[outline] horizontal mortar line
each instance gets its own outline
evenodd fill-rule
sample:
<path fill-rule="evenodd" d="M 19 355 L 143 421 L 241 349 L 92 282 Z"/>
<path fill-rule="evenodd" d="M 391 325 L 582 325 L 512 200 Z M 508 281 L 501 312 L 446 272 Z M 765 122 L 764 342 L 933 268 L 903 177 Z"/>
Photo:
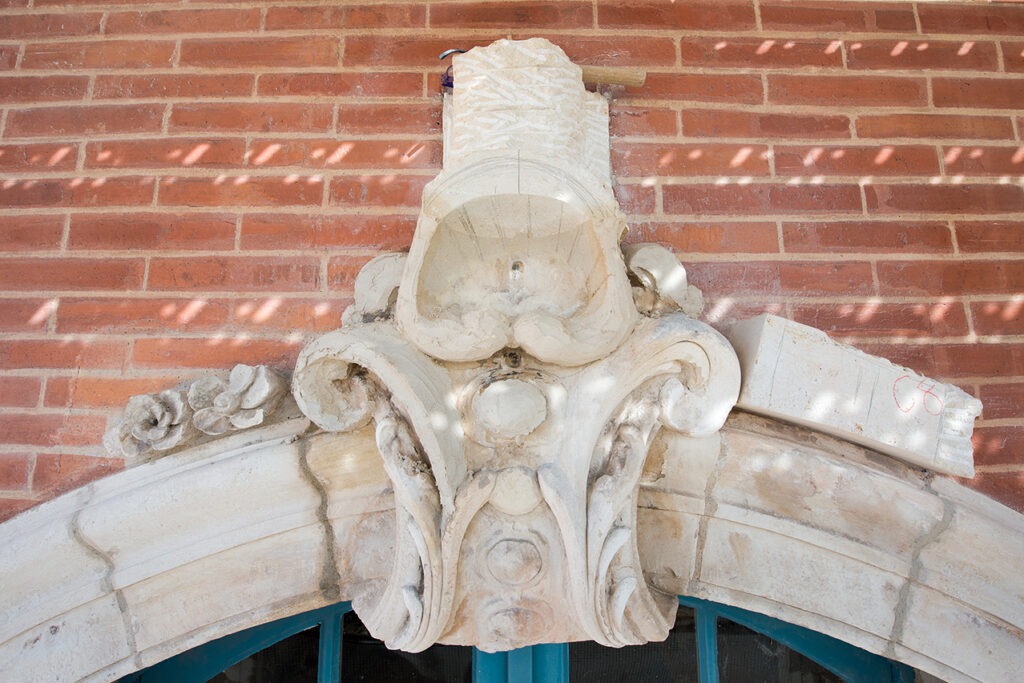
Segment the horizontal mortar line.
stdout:
<path fill-rule="evenodd" d="M 238 300 L 265 299 L 337 301 L 342 302 L 350 300 L 352 296 L 352 290 L 348 288 L 324 292 L 320 289 L 300 290 L 281 292 L 257 293 L 240 289 L 220 291 L 214 290 L 85 290 L 81 291 L 65 290 L 55 293 L 40 294 L 32 298 L 51 299 L 99 299 L 122 300 L 178 299 L 183 303 L 189 300 L 200 299 L 211 301 L 216 300 Z M 45 339 L 68 341 L 101 333 L 94 332 L 61 332 L 51 333 L 40 331 L 29 331 L 23 332 L 11 331 L 4 334 L 5 339 Z M 15 290 L 0 290 L 0 298 L 15 298 L 15 294 L 23 294 L 17 300 L 25 300 L 25 294 L 37 294 L 33 292 L 19 292 Z M 58 309 L 58 322 L 63 319 Z M 177 331 L 169 328 L 168 333 Z"/>
<path fill-rule="evenodd" d="M 341 205 L 325 207 L 318 205 L 297 205 L 256 207 L 248 205 L 240 209 L 227 210 L 219 205 L 174 207 L 173 213 L 188 215 L 227 213 L 247 215 L 258 214 L 354 216 L 352 217 L 369 216 L 407 215 L 416 216 L 421 212 L 419 206 L 379 206 Z M 139 214 L 164 214 L 169 213 L 167 206 L 156 206 L 148 204 L 138 206 L 132 205 L 124 205 L 104 207 L 53 207 L 41 206 L 16 209 L 6 209 L 0 206 L 0 216 L 55 215 Z"/>
<path fill-rule="evenodd" d="M 303 342 L 301 338 L 321 334 L 313 330 L 290 331 L 260 329 L 257 334 L 252 328 L 237 330 L 171 330 L 144 334 L 136 331 L 126 332 L 65 334 L 46 337 L 23 335 L 5 335 L 7 341 L 53 341 L 97 343 L 125 342 L 135 340 L 169 339 L 174 340 L 210 341 L 211 345 L 226 344 L 234 344 L 251 341 L 270 341 L 293 345 Z"/>
<path fill-rule="evenodd" d="M 988 175 L 963 175 L 964 181 L 935 183 L 932 179 L 960 179 L 960 174 L 945 175 L 928 173 L 916 175 L 878 175 L 866 174 L 844 175 L 831 175 L 820 173 L 809 173 L 798 175 L 785 175 L 773 176 L 733 171 L 726 173 L 708 173 L 697 175 L 661 175 L 653 174 L 636 176 L 616 175 L 616 181 L 623 185 L 642 185 L 654 179 L 658 185 L 718 184 L 723 186 L 738 185 L 768 185 L 798 187 L 826 187 L 838 185 L 846 186 L 869 185 L 914 185 L 951 186 L 971 184 L 1001 185 L 1014 187 L 1019 186 L 1017 179 L 1024 180 L 1024 168 L 1021 176 L 1012 174 Z M 1009 182 L 999 180 L 1003 175 L 1007 175 L 1015 180 Z M 795 178 L 807 178 L 808 180 L 797 183 L 791 181 Z M 810 178 L 823 178 L 812 182 Z"/>
<path fill-rule="evenodd" d="M 0 445 L 0 453 L 22 453 L 29 451 L 38 454 L 50 455 L 55 454 L 66 454 L 111 459 L 117 459 L 121 456 L 112 456 L 104 448 L 100 442 L 90 446 L 65 446 L 61 445 L 45 446 L 34 444 L 6 444 Z M 51 498 L 35 498 L 39 495 L 46 495 L 45 491 L 34 490 L 26 493 L 29 495 L 18 499 L 37 500 L 41 503 Z M 95 413 L 95 416 L 102 417 L 109 415 L 112 411 L 118 410 L 123 411 L 125 407 L 107 409 L 101 412 Z M 73 410 L 72 414 L 77 414 L 77 410 Z"/>
<path fill-rule="evenodd" d="M 904 296 L 890 295 L 871 295 L 852 296 L 848 295 L 808 295 L 797 299 L 786 297 L 786 303 L 797 305 L 871 306 L 876 305 L 905 305 L 909 306 L 926 305 L 954 305 L 969 302 L 975 298 L 984 303 L 993 303 L 992 297 L 955 297 L 950 300 L 939 300 L 933 295 Z M 761 304 L 779 303 L 779 295 L 763 295 L 754 297 L 715 296 L 709 297 L 708 305 L 727 302 Z M 1010 300 L 1003 300 L 1002 303 L 1010 303 Z"/>
<path fill-rule="evenodd" d="M 1010 337 L 1001 337 L 994 340 L 990 337 L 973 338 L 964 336 L 942 337 L 921 337 L 889 336 L 879 335 L 858 337 L 854 338 L 857 345 L 879 344 L 914 347 L 931 347 L 949 345 L 968 345 L 996 349 L 1007 346 L 1021 344 L 1024 340 L 1024 335 L 1017 335 Z M 851 339 L 847 335 L 843 339 Z M 963 378 L 958 378 L 958 381 L 963 381 Z"/>
<path fill-rule="evenodd" d="M 774 261 L 784 262 L 793 261 L 812 261 L 824 264 L 857 261 L 926 261 L 945 262 L 952 264 L 976 262 L 981 263 L 990 262 L 996 259 L 1003 261 L 1024 261 L 1024 252 L 982 252 L 965 254 L 961 253 L 924 251 L 906 249 L 896 252 L 890 251 L 840 252 L 823 250 L 816 251 L 750 252 L 729 250 L 720 252 L 683 252 L 685 261 L 691 263 L 732 262 L 738 264 L 751 262 Z"/>
<path fill-rule="evenodd" d="M 1024 471 L 1024 464 L 1003 464 L 1001 465 L 975 465 L 975 474 L 1016 474 Z"/>
<path fill-rule="evenodd" d="M 285 179 L 292 176 L 299 176 L 303 179 L 316 178 L 328 179 L 336 177 L 378 176 L 431 177 L 437 176 L 437 169 L 355 167 L 347 168 L 280 167 L 257 166 L 253 167 L 235 166 L 220 168 L 202 167 L 198 166 L 171 168 L 164 166 L 153 168 L 88 168 L 81 171 L 21 173 L 17 174 L 0 173 L 0 181 L 76 180 L 89 181 L 106 180 L 122 178 L 138 178 L 146 180 L 206 179 Z"/>
<path fill-rule="evenodd" d="M 1018 417 L 1013 418 L 997 418 L 987 419 L 983 418 L 979 419 L 975 422 L 975 427 L 1024 427 L 1024 418 Z"/>
<path fill-rule="evenodd" d="M 64 259 L 79 259 L 114 258 L 128 260 L 136 259 L 230 257 L 242 256 L 256 258 L 265 257 L 269 258 L 280 257 L 364 256 L 378 253 L 382 251 L 380 247 L 341 244 L 336 246 L 320 246 L 304 248 L 243 248 L 239 250 L 228 248 L 221 250 L 213 248 L 199 249 L 190 249 L 165 247 L 118 249 L 91 249 L 79 247 L 70 247 L 67 251 L 51 252 L 0 252 L 0 265 L 6 261 L 24 258 Z M 289 241 L 289 235 L 283 232 L 279 238 L 284 242 Z M 78 291 L 76 290 L 52 290 L 56 291 Z M 162 291 L 160 290 L 137 290 L 141 291 Z"/>

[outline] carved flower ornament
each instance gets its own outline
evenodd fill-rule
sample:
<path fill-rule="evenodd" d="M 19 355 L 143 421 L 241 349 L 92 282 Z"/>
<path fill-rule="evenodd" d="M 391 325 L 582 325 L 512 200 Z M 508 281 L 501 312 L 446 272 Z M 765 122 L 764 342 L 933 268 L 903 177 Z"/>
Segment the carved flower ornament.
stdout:
<path fill-rule="evenodd" d="M 151 451 L 168 451 L 187 444 L 200 433 L 216 437 L 229 432 L 259 426 L 277 409 L 287 392 L 287 381 L 265 366 L 251 366 L 239 364 L 234 367 L 226 381 L 216 376 L 207 376 L 193 382 L 187 389 L 174 389 L 152 394 L 134 396 L 129 400 L 124 416 L 104 437 L 104 444 L 111 454 L 134 458 Z"/>
<path fill-rule="evenodd" d="M 205 377 L 192 384 L 188 391 L 188 403 L 195 412 L 193 422 L 196 428 L 206 434 L 217 436 L 234 430 L 250 428 L 261 424 L 269 413 L 275 409 L 286 391 L 287 385 L 281 377 L 264 366 L 255 367 L 239 364 L 231 372 L 227 382 L 215 376 Z"/>
<path fill-rule="evenodd" d="M 124 416 L 118 425 L 106 434 L 104 441 L 107 449 L 113 453 L 131 457 L 135 457 L 148 450 L 165 451 L 176 447 L 192 434 L 191 412 L 182 391 L 173 389 L 154 394 L 133 396 L 128 402 Z"/>

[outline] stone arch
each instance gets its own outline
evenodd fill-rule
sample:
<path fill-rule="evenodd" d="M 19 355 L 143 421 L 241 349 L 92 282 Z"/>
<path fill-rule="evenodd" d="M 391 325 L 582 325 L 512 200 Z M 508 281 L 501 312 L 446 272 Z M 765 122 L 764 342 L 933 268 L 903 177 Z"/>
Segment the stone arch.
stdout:
<path fill-rule="evenodd" d="M 297 418 L 194 447 L 99 480 L 0 525 L 2 591 L 0 597 L 0 673 L 9 680 L 111 680 L 228 633 L 345 599 L 357 581 L 370 581 L 386 559 L 387 537 L 381 536 L 380 558 L 364 540 L 386 528 L 393 504 L 370 428 L 346 434 L 310 433 L 308 420 Z M 811 431 L 736 412 L 719 435 L 697 439 L 664 432 L 652 448 L 639 492 L 640 550 L 649 583 L 666 592 L 694 595 L 757 611 L 820 631 L 951 681 L 1010 681 L 1024 666 L 1024 587 L 1018 569 L 1024 550 L 1024 527 L 1018 514 L 947 479 L 926 474 L 862 448 Z M 349 550 L 361 536 L 359 558 Z"/>

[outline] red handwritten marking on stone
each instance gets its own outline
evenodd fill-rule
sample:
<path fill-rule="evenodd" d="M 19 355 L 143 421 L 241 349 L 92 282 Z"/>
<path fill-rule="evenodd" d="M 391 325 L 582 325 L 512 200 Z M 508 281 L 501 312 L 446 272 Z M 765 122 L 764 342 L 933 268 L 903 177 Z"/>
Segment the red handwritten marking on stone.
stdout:
<path fill-rule="evenodd" d="M 936 416 L 940 414 L 943 408 L 943 401 L 934 391 L 935 383 L 927 379 L 921 379 L 911 391 L 921 395 L 923 407 L 930 414 Z M 899 393 L 899 384 L 905 380 L 913 381 L 913 377 L 909 375 L 903 375 L 895 380 L 892 387 L 893 398 L 899 410 L 905 413 L 909 413 L 917 406 L 917 396 L 906 397 L 901 401 Z"/>

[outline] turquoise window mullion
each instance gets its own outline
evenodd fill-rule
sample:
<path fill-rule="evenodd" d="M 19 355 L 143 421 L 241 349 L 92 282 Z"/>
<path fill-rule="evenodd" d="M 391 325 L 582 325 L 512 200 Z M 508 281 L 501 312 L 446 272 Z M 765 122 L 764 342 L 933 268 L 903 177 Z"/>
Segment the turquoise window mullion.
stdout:
<path fill-rule="evenodd" d="M 341 624 L 345 613 L 332 613 L 322 621 L 319 639 L 318 666 L 318 683 L 340 683 L 341 677 L 341 656 L 343 629 Z"/>
<path fill-rule="evenodd" d="M 714 610 L 706 606 L 696 606 L 696 623 L 698 660 L 700 683 L 719 683 L 717 629 L 718 615 Z"/>

